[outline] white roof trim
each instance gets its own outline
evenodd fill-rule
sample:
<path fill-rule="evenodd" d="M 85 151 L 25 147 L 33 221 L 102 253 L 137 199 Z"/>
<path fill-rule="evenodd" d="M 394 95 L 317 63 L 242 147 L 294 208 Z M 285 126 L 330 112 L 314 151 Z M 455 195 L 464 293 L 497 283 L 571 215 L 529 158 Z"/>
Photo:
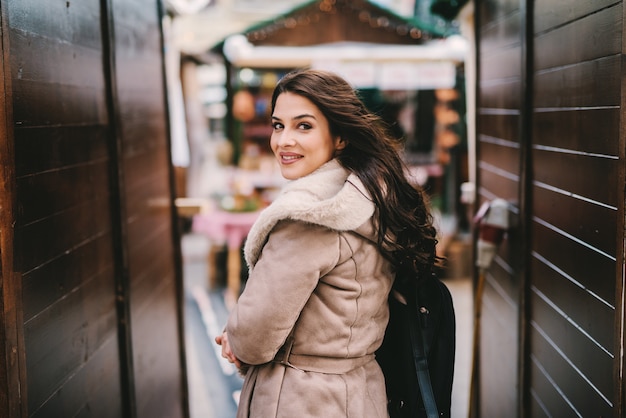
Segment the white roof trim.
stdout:
<path fill-rule="evenodd" d="M 352 61 L 387 62 L 399 61 L 404 62 L 446 61 L 458 63 L 464 62 L 469 49 L 468 43 L 463 37 L 455 35 L 444 39 L 430 41 L 421 45 L 399 45 L 360 43 L 340 43 L 309 46 L 255 46 L 248 42 L 245 36 L 241 34 L 235 34 L 225 39 L 223 49 L 225 57 L 234 65 L 240 67 L 271 68 L 294 68 L 310 66 L 314 62 L 334 60 L 347 62 Z"/>

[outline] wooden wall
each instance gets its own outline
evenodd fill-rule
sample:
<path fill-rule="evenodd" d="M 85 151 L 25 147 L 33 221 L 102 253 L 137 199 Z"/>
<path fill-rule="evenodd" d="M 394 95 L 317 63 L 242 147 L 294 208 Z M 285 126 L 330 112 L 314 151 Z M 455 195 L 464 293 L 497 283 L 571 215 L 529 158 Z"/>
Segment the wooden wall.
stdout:
<path fill-rule="evenodd" d="M 480 400 L 480 417 L 511 417 L 518 410 L 518 366 L 520 334 L 519 326 L 522 255 L 520 251 L 521 241 L 523 193 L 522 139 L 525 114 L 523 112 L 524 97 L 522 93 L 524 72 L 523 59 L 524 51 L 523 36 L 523 13 L 518 0 L 509 0 L 496 3 L 482 1 L 476 11 L 478 20 L 477 31 L 480 42 L 477 48 L 478 76 L 479 81 L 477 115 L 477 164 L 478 204 L 501 197 L 510 203 L 510 216 L 513 226 L 486 274 L 482 308 L 481 339 L 479 359 L 477 394 Z"/>
<path fill-rule="evenodd" d="M 123 0 L 51 1 L 21 0 L 2 2 L 3 89 L 0 140 L 3 168 L 1 196 L 3 211 L 0 225 L 2 264 L 1 274 L 4 334 L 0 334 L 3 351 L 0 386 L 6 396 L 0 397 L 0 417 L 179 417 L 187 415 L 184 351 L 182 342 L 180 254 L 172 207 L 172 179 L 165 98 L 159 0 Z"/>
<path fill-rule="evenodd" d="M 488 287 L 485 296 L 480 356 L 483 360 L 480 369 L 480 416 L 591 416 L 618 417 L 624 414 L 624 308 L 624 171 L 625 152 L 623 107 L 626 94 L 624 76 L 624 11 L 622 1 L 498 0 L 481 2 L 477 10 L 479 61 L 478 100 L 478 139 L 479 195 L 482 200 L 500 196 L 510 201 L 515 224 L 488 275 Z M 511 257 L 513 246 L 517 254 Z"/>

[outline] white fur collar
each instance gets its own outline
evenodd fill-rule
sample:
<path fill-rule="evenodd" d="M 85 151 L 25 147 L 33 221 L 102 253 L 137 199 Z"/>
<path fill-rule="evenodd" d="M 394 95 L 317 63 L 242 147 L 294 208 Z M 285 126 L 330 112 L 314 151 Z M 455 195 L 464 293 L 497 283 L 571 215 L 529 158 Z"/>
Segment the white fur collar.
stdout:
<path fill-rule="evenodd" d="M 341 166 L 337 160 L 331 160 L 309 175 L 293 181 L 284 186 L 280 193 L 270 206 L 263 210 L 248 234 L 244 249 L 245 258 L 250 269 L 254 266 L 266 241 L 268 235 L 279 220 L 288 219 L 302 221 L 327 227 L 335 230 L 344 231 L 353 230 L 362 225 L 371 218 L 374 212 L 374 205 L 359 178 Z"/>

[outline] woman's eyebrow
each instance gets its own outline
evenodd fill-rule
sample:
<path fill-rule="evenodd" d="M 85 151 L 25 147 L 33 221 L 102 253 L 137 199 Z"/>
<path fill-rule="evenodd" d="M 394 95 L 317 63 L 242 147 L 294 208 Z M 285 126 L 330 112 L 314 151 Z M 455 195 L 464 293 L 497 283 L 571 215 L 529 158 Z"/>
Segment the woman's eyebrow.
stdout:
<path fill-rule="evenodd" d="M 310 117 L 310 118 L 315 119 L 317 118 L 314 115 L 310 114 L 302 114 L 300 115 L 295 116 L 291 119 L 296 120 L 298 120 Z M 275 120 L 281 120 L 281 118 L 277 116 L 273 115 L 270 117 Z"/>

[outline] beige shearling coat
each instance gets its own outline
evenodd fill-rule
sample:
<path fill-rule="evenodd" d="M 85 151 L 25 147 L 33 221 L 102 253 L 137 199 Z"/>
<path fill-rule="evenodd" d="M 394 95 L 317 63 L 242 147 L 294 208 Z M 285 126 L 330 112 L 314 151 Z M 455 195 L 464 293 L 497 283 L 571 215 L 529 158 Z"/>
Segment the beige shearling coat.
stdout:
<path fill-rule="evenodd" d="M 245 289 L 229 317 L 226 328 L 233 353 L 243 362 L 249 365 L 241 393 L 237 417 L 273 418 L 317 417 L 324 418 L 387 418 L 384 378 L 373 354 L 382 342 L 388 318 L 387 297 L 393 281 L 392 267 L 377 250 L 375 232 L 372 222 L 374 207 L 359 179 L 332 160 L 311 174 L 287 184 L 275 201 L 263 211 L 250 232 L 245 247 L 245 257 L 251 271 Z"/>

